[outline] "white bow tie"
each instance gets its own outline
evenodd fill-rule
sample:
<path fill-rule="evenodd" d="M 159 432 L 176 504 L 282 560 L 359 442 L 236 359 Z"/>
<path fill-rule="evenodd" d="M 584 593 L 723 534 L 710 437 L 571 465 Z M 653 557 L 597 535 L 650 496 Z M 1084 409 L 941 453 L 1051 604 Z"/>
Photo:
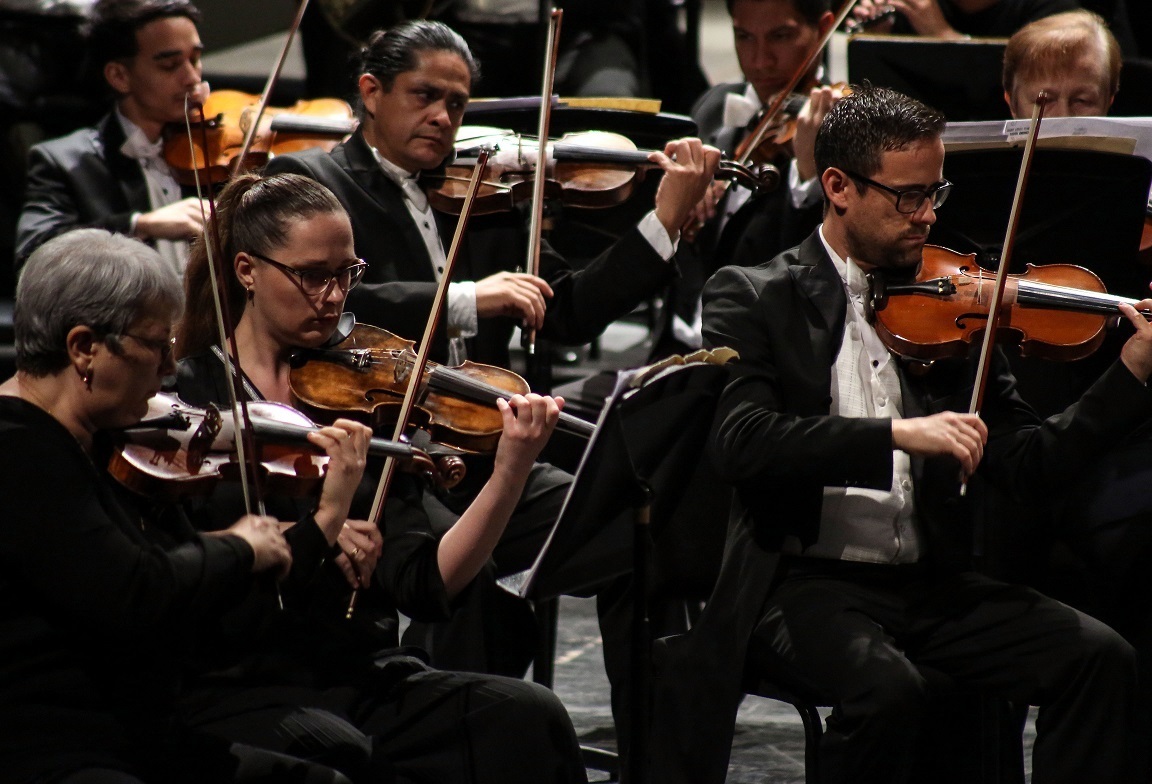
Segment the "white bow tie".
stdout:
<path fill-rule="evenodd" d="M 422 212 L 426 212 L 428 208 L 428 201 L 427 196 L 414 177 L 405 177 L 399 183 L 407 199 L 412 202 L 417 209 Z"/>
<path fill-rule="evenodd" d="M 722 122 L 725 127 L 732 128 L 744 128 L 753 120 L 760 111 L 762 107 L 759 102 L 751 100 L 742 94 L 734 93 L 727 93 L 725 97 Z"/>
<path fill-rule="evenodd" d="M 154 143 L 149 143 L 142 134 L 132 134 L 121 147 L 121 152 L 128 157 L 139 161 L 160 159 L 163 155 L 163 139 L 158 140 Z"/>

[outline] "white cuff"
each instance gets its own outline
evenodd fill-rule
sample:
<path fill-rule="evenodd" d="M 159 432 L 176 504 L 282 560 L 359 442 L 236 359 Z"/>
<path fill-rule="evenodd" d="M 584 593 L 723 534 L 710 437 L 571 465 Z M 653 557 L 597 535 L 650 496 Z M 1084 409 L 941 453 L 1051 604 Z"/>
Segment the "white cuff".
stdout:
<path fill-rule="evenodd" d="M 814 177 L 801 183 L 798 171 L 798 166 L 794 158 L 790 163 L 788 175 L 788 183 L 790 202 L 794 208 L 799 209 L 815 204 L 822 196 L 819 177 Z"/>
<path fill-rule="evenodd" d="M 647 213 L 638 225 L 639 231 L 661 258 L 662 260 L 667 261 L 675 254 L 679 239 L 679 231 L 674 238 L 670 235 L 653 210 Z"/>
<path fill-rule="evenodd" d="M 477 333 L 478 318 L 476 301 L 475 282 L 450 282 L 448 289 L 448 323 L 449 337 L 469 338 Z"/>

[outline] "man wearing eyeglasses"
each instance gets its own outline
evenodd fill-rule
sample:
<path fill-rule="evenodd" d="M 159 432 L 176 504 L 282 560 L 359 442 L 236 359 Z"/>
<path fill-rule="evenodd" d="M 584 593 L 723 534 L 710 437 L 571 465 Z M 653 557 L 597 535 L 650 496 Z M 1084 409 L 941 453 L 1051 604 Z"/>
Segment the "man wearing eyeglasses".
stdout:
<path fill-rule="evenodd" d="M 913 270 L 951 186 L 942 178 L 944 116 L 913 100 L 884 88 L 863 88 L 831 108 L 816 137 L 816 158 L 825 200 L 824 222 L 803 244 L 755 267 L 723 267 L 704 289 L 705 344 L 730 346 L 740 353 L 716 415 L 711 446 L 716 468 L 736 489 L 728 544 L 718 584 L 691 636 L 668 649 L 655 708 L 653 781 L 723 782 L 737 704 L 748 678 L 772 678 L 833 709 L 818 752 L 821 782 L 940 781 L 913 767 L 923 737 L 937 672 L 962 689 L 1041 706 L 1032 768 L 1036 782 L 1132 781 L 1135 662 L 1132 648 L 1106 625 L 1030 589 L 1001 583 L 972 571 L 974 502 L 985 479 L 1025 496 L 1051 492 L 1152 414 L 1152 327 L 1128 307 L 1123 312 L 1136 331 L 1118 360 L 1074 407 L 1042 423 L 1014 391 L 1014 379 L 998 351 L 981 415 L 966 414 L 976 360 L 942 361 L 913 373 L 889 352 L 866 317 L 867 274 Z M 675 717 L 692 715 L 690 727 Z"/>

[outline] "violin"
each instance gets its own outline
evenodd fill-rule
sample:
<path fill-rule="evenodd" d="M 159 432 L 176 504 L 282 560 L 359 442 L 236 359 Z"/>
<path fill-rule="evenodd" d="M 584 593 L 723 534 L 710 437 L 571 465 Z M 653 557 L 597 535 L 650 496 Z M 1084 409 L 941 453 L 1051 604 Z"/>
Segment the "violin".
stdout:
<path fill-rule="evenodd" d="M 202 107 L 202 120 L 193 124 L 192 147 L 183 128 L 168 135 L 163 153 L 179 182 L 186 185 L 194 184 L 196 170 L 206 180 L 215 184 L 224 182 L 236 173 L 235 165 L 258 108 L 260 96 L 229 90 L 212 92 Z M 300 100 L 293 107 L 265 109 L 243 167 L 246 171 L 264 166 L 271 157 L 316 147 L 331 150 L 356 128 L 356 123 L 351 106 L 340 99 L 322 98 L 308 101 Z"/>
<path fill-rule="evenodd" d="M 735 155 L 735 159 L 762 165 L 775 159 L 791 141 L 795 137 L 797 119 L 800 111 L 808 100 L 811 89 L 822 86 L 819 82 L 811 81 L 804 90 L 787 93 L 778 111 L 762 128 L 758 125 L 755 132 L 749 134 L 737 148 Z M 850 95 L 852 91 L 847 83 L 840 82 L 829 85 L 837 99 Z"/>
<path fill-rule="evenodd" d="M 415 361 L 414 343 L 371 325 L 357 324 L 348 337 L 334 348 L 300 349 L 294 356 L 289 382 L 294 396 L 321 420 L 353 413 L 363 416 L 373 429 L 394 422 Z M 467 452 L 489 452 L 495 449 L 503 428 L 503 419 L 494 401 L 516 394 L 526 394 L 531 390 L 525 380 L 513 371 L 469 361 L 451 368 L 428 361 L 411 424 L 428 432 L 433 442 Z M 558 426 L 581 435 L 591 436 L 594 425 L 562 412 Z"/>
<path fill-rule="evenodd" d="M 603 131 L 569 133 L 545 146 L 548 156 L 544 193 L 545 199 L 558 199 L 570 206 L 586 208 L 607 208 L 621 204 L 629 198 L 646 171 L 660 167 L 648 159 L 652 151 L 639 149 L 627 136 Z M 515 204 L 532 198 L 535 171 L 539 157 L 539 139 L 499 129 L 475 127 L 461 129 L 456 146 L 456 156 L 443 173 L 424 177 L 432 184 L 427 193 L 433 207 L 445 213 L 458 214 L 478 149 L 490 149 L 489 173 L 477 196 L 475 214 L 488 214 L 511 210 Z M 736 181 L 753 191 L 771 190 L 779 184 L 780 174 L 776 167 L 765 162 L 754 166 L 746 166 L 724 159 L 717 168 L 716 179 Z"/>
<path fill-rule="evenodd" d="M 145 496 L 157 495 L 173 498 L 210 493 L 219 481 L 237 480 L 242 469 L 237 457 L 236 434 L 230 417 L 224 417 L 214 405 L 204 410 L 189 406 L 174 396 L 161 393 L 150 399 L 148 413 L 139 423 L 116 432 L 116 445 L 109 462 L 109 473 L 128 489 Z M 307 434 L 320 428 L 306 416 L 290 406 L 263 401 L 247 403 L 254 434 L 260 445 L 258 459 L 265 490 L 288 497 L 313 495 L 319 493 L 329 458 L 307 439 Z M 425 475 L 440 485 L 451 488 L 463 478 L 464 466 L 458 457 L 442 457 L 435 462 L 428 454 L 405 443 L 373 437 L 369 446 L 369 454 L 402 458 L 412 471 Z"/>
<path fill-rule="evenodd" d="M 924 362 L 968 355 L 970 344 L 983 338 L 996 276 L 976 265 L 975 254 L 965 254 L 926 244 L 922 261 L 912 280 L 891 280 L 890 275 L 870 273 L 871 290 L 866 308 L 882 341 L 896 354 Z M 1106 326 L 1120 314 L 1118 303 L 1138 304 L 1138 300 L 1108 294 L 1100 279 L 1092 271 L 1075 265 L 1055 264 L 1040 266 L 1027 265 L 1026 272 L 1007 276 L 996 334 L 997 341 L 1018 344 L 1022 355 L 1061 361 L 1079 360 L 1092 354 L 1104 340 Z M 1152 317 L 1152 311 L 1141 311 L 1145 317 Z"/>

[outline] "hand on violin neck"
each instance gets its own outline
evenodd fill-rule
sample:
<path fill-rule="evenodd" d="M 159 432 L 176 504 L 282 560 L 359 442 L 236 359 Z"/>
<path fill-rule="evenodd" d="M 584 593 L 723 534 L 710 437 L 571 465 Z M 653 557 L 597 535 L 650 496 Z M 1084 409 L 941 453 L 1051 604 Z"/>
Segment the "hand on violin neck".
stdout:
<path fill-rule="evenodd" d="M 511 481 L 523 481 L 551 435 L 559 418 L 559 414 L 564 404 L 563 398 L 546 396 L 530 393 L 526 395 L 513 395 L 507 400 L 497 399 L 497 406 L 503 418 L 503 430 L 495 458 L 495 471 L 501 472 L 504 478 Z"/>
<path fill-rule="evenodd" d="M 1120 311 L 1134 327 L 1136 333 L 1126 341 L 1121 351 L 1121 360 L 1133 375 L 1142 383 L 1146 384 L 1152 375 L 1152 324 L 1140 312 L 1152 311 L 1152 299 L 1144 299 L 1134 307 L 1125 303 L 1118 304 Z"/>
<path fill-rule="evenodd" d="M 713 180 L 722 155 L 718 149 L 704 144 L 697 138 L 687 138 L 668 142 L 663 153 L 654 151 L 649 159 L 660 166 L 664 173 L 655 196 L 655 214 L 674 241 L 678 236 L 680 231 L 706 194 Z"/>
<path fill-rule="evenodd" d="M 335 562 L 346 578 L 353 589 L 364 587 L 370 584 L 372 575 L 382 554 L 383 537 L 378 527 L 369 521 L 349 519 L 343 525 L 337 541 L 342 551 Z"/>
<path fill-rule="evenodd" d="M 206 202 L 201 210 L 201 199 L 189 197 L 153 211 L 141 214 L 138 218 L 133 233 L 140 239 L 190 240 L 200 235 L 204 225 L 203 217 L 208 209 Z"/>
<path fill-rule="evenodd" d="M 347 518 L 353 497 L 363 475 L 371 433 L 369 428 L 359 423 L 345 419 L 339 419 L 331 426 L 322 428 L 308 434 L 308 441 L 324 450 L 329 457 L 321 494 L 314 517 L 318 526 L 324 534 L 329 544 L 335 543 Z"/>
<path fill-rule="evenodd" d="M 476 309 L 478 318 L 508 316 L 522 320 L 526 327 L 537 330 L 543 327 L 547 301 L 554 295 L 549 283 L 538 277 L 524 273 L 500 272 L 475 282 Z"/>
<path fill-rule="evenodd" d="M 793 153 L 800 181 L 807 182 L 817 176 L 814 152 L 816 134 L 825 116 L 841 97 L 829 86 L 813 88 L 797 116 L 795 134 L 792 140 Z"/>
<path fill-rule="evenodd" d="M 928 416 L 892 420 L 892 446 L 909 454 L 926 457 L 952 457 L 960 463 L 964 477 L 972 476 L 980 462 L 988 435 L 987 427 L 978 415 L 946 411 Z"/>
<path fill-rule="evenodd" d="M 272 517 L 253 515 L 246 515 L 224 531 L 216 532 L 215 535 L 232 535 L 243 539 L 252 549 L 254 556 L 252 571 L 256 573 L 272 571 L 279 577 L 286 577 L 291 567 L 292 557 L 290 548 L 280 529 L 279 521 Z"/>

